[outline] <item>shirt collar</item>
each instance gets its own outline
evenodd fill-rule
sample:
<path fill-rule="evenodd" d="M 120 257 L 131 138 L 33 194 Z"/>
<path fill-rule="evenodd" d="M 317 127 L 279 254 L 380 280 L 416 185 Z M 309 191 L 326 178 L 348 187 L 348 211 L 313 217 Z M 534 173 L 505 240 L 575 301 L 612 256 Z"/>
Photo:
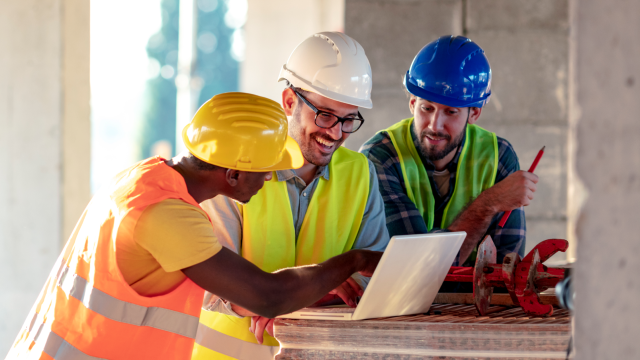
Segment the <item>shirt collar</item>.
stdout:
<path fill-rule="evenodd" d="M 295 170 L 288 169 L 290 170 L 282 170 L 276 171 L 277 181 L 287 181 L 294 178 L 294 177 L 298 177 Z M 319 177 L 323 177 L 327 182 L 329 179 L 329 166 L 319 166 L 313 180 Z"/>
<path fill-rule="evenodd" d="M 410 124 L 410 130 L 411 136 L 415 146 L 418 151 L 419 156 L 423 163 L 425 167 L 428 171 L 434 171 L 435 167 L 431 161 L 427 158 L 423 156 L 421 152 L 418 150 L 420 147 L 420 143 L 418 137 L 415 132 L 414 123 Z M 466 132 L 462 141 L 456 152 L 455 156 L 452 160 L 447 166 L 447 170 L 451 173 L 455 173 L 457 169 L 457 166 L 461 152 L 464 146 L 466 139 Z"/>

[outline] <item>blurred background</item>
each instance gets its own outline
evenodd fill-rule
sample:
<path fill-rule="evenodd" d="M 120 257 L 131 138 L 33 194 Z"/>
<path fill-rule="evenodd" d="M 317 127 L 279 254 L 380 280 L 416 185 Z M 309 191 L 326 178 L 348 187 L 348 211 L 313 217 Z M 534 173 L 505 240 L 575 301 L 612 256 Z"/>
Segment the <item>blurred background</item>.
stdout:
<path fill-rule="evenodd" d="M 467 35 L 485 50 L 493 71 L 492 97 L 478 124 L 511 141 L 519 157 L 522 168 L 527 168 L 543 144 L 547 149 L 536 172 L 541 178 L 535 200 L 527 209 L 527 251 L 547 238 L 567 238 L 571 248 L 548 261 L 553 264 L 573 262 L 588 264 L 577 276 L 584 312 L 593 314 L 578 323 L 578 341 L 596 347 L 611 335 L 595 334 L 586 330 L 604 321 L 602 316 L 625 316 L 606 309 L 631 307 L 633 296 L 640 295 L 640 282 L 626 275 L 640 270 L 634 251 L 640 250 L 640 236 L 628 229 L 637 219 L 640 196 L 640 128 L 636 120 L 640 99 L 637 83 L 640 48 L 638 43 L 640 4 L 629 0 L 577 0 L 110 0 L 0 0 L 0 153 L 4 162 L 0 177 L 0 356 L 7 352 L 54 263 L 93 192 L 117 172 L 151 155 L 170 157 L 181 151 L 180 131 L 203 102 L 217 94 L 230 91 L 250 92 L 280 101 L 283 84 L 276 82 L 279 70 L 297 44 L 317 31 L 343 31 L 361 43 L 373 68 L 373 109 L 361 111 L 367 121 L 362 129 L 350 137 L 345 146 L 355 150 L 375 132 L 411 115 L 401 80 L 417 51 L 440 35 Z M 630 295 L 622 300 L 612 294 L 622 282 Z M 622 332 L 627 336 L 640 335 L 637 324 Z M 605 274 L 592 264 L 613 265 Z M 617 327 L 604 327 L 609 334 Z M 588 291 L 600 289 L 597 296 Z"/>

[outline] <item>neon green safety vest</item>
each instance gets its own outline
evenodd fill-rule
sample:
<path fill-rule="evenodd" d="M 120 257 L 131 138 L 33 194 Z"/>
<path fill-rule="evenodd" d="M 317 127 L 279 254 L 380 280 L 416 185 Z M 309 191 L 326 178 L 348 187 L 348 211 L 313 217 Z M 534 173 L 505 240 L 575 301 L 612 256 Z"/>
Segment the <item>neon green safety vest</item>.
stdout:
<path fill-rule="evenodd" d="M 466 127 L 466 138 L 458 162 L 454 189 L 451 198 L 444 210 L 440 227 L 445 230 L 462 210 L 483 191 L 494 185 L 498 166 L 498 147 L 496 135 L 476 125 L 471 124 Z M 407 194 L 416 206 L 424 219 L 429 231 L 433 228 L 435 203 L 428 175 L 415 146 L 411 133 L 411 128 L 414 118 L 408 118 L 397 123 L 385 130 L 389 136 L 398 155 L 400 162 Z"/>
<path fill-rule="evenodd" d="M 319 263 L 351 249 L 358 234 L 369 193 L 369 170 L 367 158 L 362 154 L 340 147 L 333 155 L 329 168 L 330 181 L 321 177 L 311 200 L 296 242 L 295 231 L 286 181 L 277 181 L 276 173 L 246 205 L 240 206 L 243 218 L 243 233 L 241 255 L 265 271 L 271 272 L 284 268 Z M 243 319 L 202 310 L 192 359 L 250 359 L 273 358 L 279 348 L 277 340 L 264 332 L 263 346 L 258 344 L 253 334 L 248 330 L 251 322 L 249 317 Z"/>

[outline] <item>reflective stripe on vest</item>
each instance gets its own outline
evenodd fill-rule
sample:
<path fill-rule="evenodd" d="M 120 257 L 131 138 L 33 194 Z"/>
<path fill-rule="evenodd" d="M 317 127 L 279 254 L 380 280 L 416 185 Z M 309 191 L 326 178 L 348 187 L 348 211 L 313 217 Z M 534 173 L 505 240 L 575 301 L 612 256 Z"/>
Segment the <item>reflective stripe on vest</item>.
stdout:
<path fill-rule="evenodd" d="M 498 147 L 496 135 L 476 125 L 471 124 L 466 127 L 465 142 L 458 161 L 455 183 L 453 193 L 444 211 L 440 228 L 447 228 L 466 205 L 474 199 L 483 191 L 494 185 L 498 164 Z M 388 134 L 399 157 L 407 195 L 414 203 L 423 217 L 429 231 L 434 227 L 434 200 L 428 175 L 416 148 L 411 135 L 411 128 L 414 118 L 408 118 L 384 130 Z"/>
<path fill-rule="evenodd" d="M 75 298 L 81 302 L 89 309 L 109 319 L 138 326 L 147 326 L 195 339 L 198 322 L 198 317 L 193 316 L 175 311 L 157 307 L 146 307 L 117 299 L 91 286 L 89 282 L 75 274 L 69 274 L 69 268 L 66 266 L 60 278 L 59 285 L 66 294 Z"/>
<path fill-rule="evenodd" d="M 132 237 L 138 219 L 146 207 L 169 198 L 180 199 L 195 206 L 199 206 L 188 193 L 184 179 L 161 159 L 156 157 L 141 162 L 117 175 L 111 183 L 95 195 L 82 216 L 50 275 L 8 357 L 14 359 L 28 358 L 81 359 L 189 359 L 192 353 L 204 291 L 188 278 L 167 294 L 151 297 L 140 296 L 124 281 L 116 260 L 116 241 L 135 241 Z"/>
<path fill-rule="evenodd" d="M 340 147 L 334 153 L 329 166 L 329 181 L 321 177 L 311 200 L 296 241 L 295 231 L 286 181 L 277 181 L 276 175 L 245 205 L 241 207 L 243 218 L 242 256 L 265 271 L 271 272 L 287 267 L 316 264 L 343 253 L 351 249 L 359 231 L 369 194 L 369 167 L 367 158 L 362 154 Z M 254 335 L 248 331 L 251 321 L 249 317 L 242 319 L 203 310 L 201 314 L 199 332 L 195 343 L 221 354 L 235 354 L 243 346 L 266 346 L 258 345 Z M 236 339 L 237 342 L 226 341 L 220 342 L 209 341 L 205 335 L 201 336 L 200 332 L 203 327 L 213 329 L 217 332 Z M 195 350 L 192 359 L 211 359 L 212 352 Z M 279 342 L 265 332 L 263 344 L 272 347 L 277 347 Z M 203 340 L 216 347 L 204 345 Z"/>

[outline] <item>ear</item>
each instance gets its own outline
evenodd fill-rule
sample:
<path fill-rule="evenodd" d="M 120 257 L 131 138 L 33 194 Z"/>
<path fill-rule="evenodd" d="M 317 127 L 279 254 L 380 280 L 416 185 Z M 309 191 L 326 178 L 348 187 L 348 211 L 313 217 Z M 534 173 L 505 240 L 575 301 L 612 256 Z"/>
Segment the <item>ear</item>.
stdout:
<path fill-rule="evenodd" d="M 410 112 L 414 115 L 415 104 L 417 99 L 418 98 L 412 95 L 411 95 L 409 104 Z"/>
<path fill-rule="evenodd" d="M 287 87 L 283 90 L 282 95 L 282 105 L 286 115 L 288 116 L 292 116 L 294 111 L 295 103 L 296 105 L 297 98 L 293 90 L 292 89 Z"/>
<path fill-rule="evenodd" d="M 468 122 L 469 124 L 473 124 L 477 122 L 481 114 L 482 110 L 482 108 L 474 107 L 470 107 L 469 110 L 470 114 L 469 112 Z"/>
<path fill-rule="evenodd" d="M 225 174 L 225 178 L 228 184 L 232 187 L 234 187 L 238 185 L 240 175 L 240 171 L 238 170 L 231 169 L 227 169 Z"/>

